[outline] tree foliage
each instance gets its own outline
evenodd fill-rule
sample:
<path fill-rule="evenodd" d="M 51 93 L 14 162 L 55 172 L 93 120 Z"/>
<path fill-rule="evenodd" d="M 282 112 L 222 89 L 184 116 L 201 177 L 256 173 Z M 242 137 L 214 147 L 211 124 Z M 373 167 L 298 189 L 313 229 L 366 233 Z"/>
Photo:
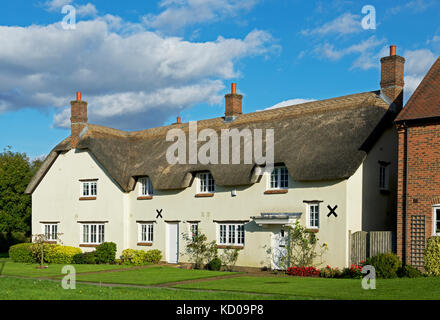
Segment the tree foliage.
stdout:
<path fill-rule="evenodd" d="M 0 153 L 0 232 L 10 234 L 14 232 L 30 233 L 31 209 L 31 196 L 24 194 L 26 188 L 32 177 L 41 165 L 42 161 L 40 158 L 31 162 L 25 153 L 13 152 L 10 146 Z"/>

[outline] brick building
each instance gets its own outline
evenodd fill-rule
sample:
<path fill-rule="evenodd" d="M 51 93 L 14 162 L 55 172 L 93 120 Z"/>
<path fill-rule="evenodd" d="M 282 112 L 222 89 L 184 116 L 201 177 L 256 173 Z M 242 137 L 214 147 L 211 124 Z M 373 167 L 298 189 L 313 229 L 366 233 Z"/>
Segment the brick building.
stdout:
<path fill-rule="evenodd" d="M 427 239 L 433 235 L 440 235 L 440 57 L 434 64 L 395 121 L 398 129 L 398 167 L 397 252 L 405 263 L 418 267 L 423 267 L 423 255 Z"/>

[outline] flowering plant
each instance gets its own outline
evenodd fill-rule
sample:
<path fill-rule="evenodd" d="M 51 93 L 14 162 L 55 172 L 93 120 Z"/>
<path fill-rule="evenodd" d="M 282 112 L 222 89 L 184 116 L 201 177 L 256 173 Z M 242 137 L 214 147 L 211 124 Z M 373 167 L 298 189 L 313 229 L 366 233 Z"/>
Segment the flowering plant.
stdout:
<path fill-rule="evenodd" d="M 331 267 L 327 265 L 325 268 L 321 269 L 320 274 L 321 277 L 328 278 L 337 278 L 341 276 L 342 272 L 339 268 L 331 268 Z"/>
<path fill-rule="evenodd" d="M 287 270 L 287 274 L 290 275 L 294 276 L 311 277 L 315 277 L 320 275 L 320 270 L 312 266 L 308 267 L 289 267 Z"/>

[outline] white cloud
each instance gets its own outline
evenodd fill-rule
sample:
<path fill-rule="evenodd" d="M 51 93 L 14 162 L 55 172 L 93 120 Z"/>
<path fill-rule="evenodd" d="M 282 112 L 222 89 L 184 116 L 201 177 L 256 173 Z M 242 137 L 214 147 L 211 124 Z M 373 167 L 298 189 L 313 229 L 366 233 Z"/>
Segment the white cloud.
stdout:
<path fill-rule="evenodd" d="M 433 52 L 428 49 L 421 49 L 417 50 L 407 50 L 403 53 L 406 60 L 405 69 L 405 86 L 404 90 L 405 98 L 407 99 L 411 96 L 433 64 L 436 60 L 436 56 Z"/>
<path fill-rule="evenodd" d="M 383 45 L 385 43 L 385 39 L 377 39 L 375 35 L 358 43 L 345 48 L 337 49 L 334 45 L 327 42 L 315 48 L 314 53 L 320 57 L 336 61 L 348 55 L 358 55 L 358 56 L 351 66 L 352 69 L 358 68 L 363 70 L 367 70 L 376 67 L 380 67 L 378 62 L 380 58 L 386 55 L 386 49 Z M 382 46 L 380 52 L 377 52 L 378 48 Z"/>
<path fill-rule="evenodd" d="M 218 21 L 227 17 L 236 17 L 253 8 L 259 0 L 163 0 L 159 6 L 165 10 L 157 15 L 148 15 L 144 17 L 144 22 L 148 27 L 173 32 L 186 26 L 201 23 Z"/>
<path fill-rule="evenodd" d="M 290 106 L 316 101 L 316 99 L 309 99 L 295 98 L 297 99 L 292 99 L 283 101 L 272 106 L 268 108 L 264 109 L 265 110 L 268 110 L 280 108 Z M 259 111 L 263 111 L 263 110 L 259 110 Z"/>
<path fill-rule="evenodd" d="M 73 4 L 74 0 L 49 0 L 44 3 L 48 11 L 61 11 L 62 8 L 66 5 L 74 5 L 74 6 L 76 10 L 76 15 L 85 17 L 86 16 L 96 16 L 98 12 L 96 8 L 92 3 L 88 3 L 84 5 L 75 5 Z"/>
<path fill-rule="evenodd" d="M 361 20 L 361 15 L 356 15 L 349 13 L 345 13 L 330 22 L 328 22 L 321 26 L 314 29 L 306 29 L 301 31 L 302 34 L 307 36 L 314 35 L 318 35 L 323 36 L 331 34 L 336 34 L 343 35 L 357 33 L 362 31 Z"/>
<path fill-rule="evenodd" d="M 59 110 L 54 118 L 54 125 L 68 127 L 69 103 L 74 97 L 75 91 L 82 91 L 84 99 L 89 102 L 90 122 L 126 129 L 139 129 L 162 124 L 166 119 L 184 109 L 199 103 L 217 104 L 222 101 L 224 86 L 223 81 L 241 76 L 235 66 L 236 62 L 243 58 L 256 55 L 267 55 L 275 50 L 272 37 L 267 32 L 255 30 L 242 39 L 220 37 L 214 41 L 193 43 L 176 37 L 166 37 L 142 29 L 139 25 L 127 24 L 119 18 L 109 15 L 77 23 L 76 30 L 63 30 L 60 23 L 44 26 L 14 27 L 0 26 L 0 36 L 2 43 L 0 54 L 0 112 L 12 111 L 27 107 L 46 109 L 52 106 Z M 130 30 L 126 34 L 117 31 Z"/>

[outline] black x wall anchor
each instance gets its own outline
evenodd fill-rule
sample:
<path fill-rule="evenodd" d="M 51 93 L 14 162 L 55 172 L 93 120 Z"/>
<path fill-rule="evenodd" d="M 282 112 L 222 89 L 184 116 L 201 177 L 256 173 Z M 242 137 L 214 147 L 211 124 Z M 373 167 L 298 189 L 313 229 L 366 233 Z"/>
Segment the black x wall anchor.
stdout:
<path fill-rule="evenodd" d="M 161 218 L 163 218 L 161 212 L 162 214 L 163 209 L 159 209 L 161 210 L 156 209 L 157 214 L 156 219 Z"/>
<path fill-rule="evenodd" d="M 338 216 L 335 211 L 338 207 L 336 204 L 334 208 L 330 208 L 332 207 L 329 205 L 327 207 L 330 211 L 327 216 L 327 217 L 331 217 L 329 216 L 334 215 L 336 217 Z"/>

